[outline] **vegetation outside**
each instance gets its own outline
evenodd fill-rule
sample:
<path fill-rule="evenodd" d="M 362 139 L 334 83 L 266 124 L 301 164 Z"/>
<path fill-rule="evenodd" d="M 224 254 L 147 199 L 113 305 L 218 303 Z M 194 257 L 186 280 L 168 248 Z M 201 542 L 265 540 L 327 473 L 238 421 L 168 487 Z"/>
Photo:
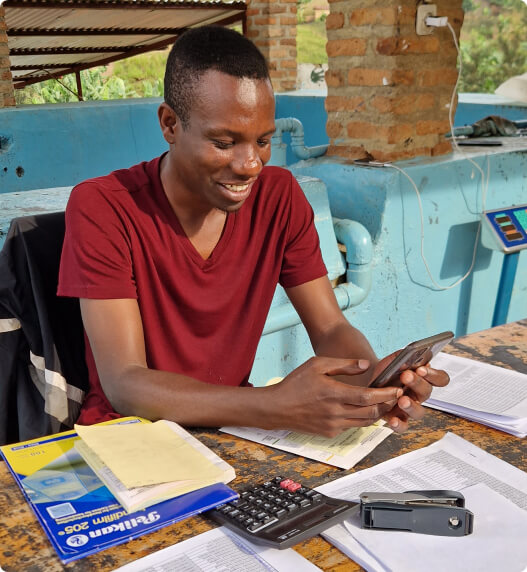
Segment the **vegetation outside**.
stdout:
<path fill-rule="evenodd" d="M 473 93 L 491 93 L 509 77 L 527 72 L 527 6 L 523 0 L 463 0 L 465 15 L 460 42 L 463 61 L 463 72 L 458 91 Z M 163 96 L 163 74 L 167 50 L 133 57 L 113 64 L 108 68 L 101 67 L 81 72 L 84 99 L 89 100 Z M 324 13 L 317 17 L 322 0 L 298 0 L 297 63 L 310 63 L 317 65 L 327 62 L 325 19 Z M 51 103 L 77 101 L 75 77 L 71 75 L 60 78 L 60 83 L 51 79 L 15 92 L 17 104 L 34 103 Z"/>

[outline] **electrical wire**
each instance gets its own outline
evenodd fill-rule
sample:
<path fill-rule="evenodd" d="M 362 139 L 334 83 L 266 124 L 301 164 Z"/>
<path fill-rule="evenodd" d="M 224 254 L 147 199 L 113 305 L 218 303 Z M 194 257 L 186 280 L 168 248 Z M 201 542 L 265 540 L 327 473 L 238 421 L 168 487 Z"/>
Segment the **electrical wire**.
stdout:
<path fill-rule="evenodd" d="M 384 163 L 385 166 L 397 170 L 409 180 L 416 194 L 420 213 L 420 251 L 423 262 L 428 275 L 431 281 L 436 288 L 440 290 L 448 290 L 457 286 L 465 280 L 473 271 L 475 264 L 479 239 L 481 231 L 481 218 L 478 224 L 470 267 L 463 276 L 450 285 L 446 286 L 440 285 L 433 276 L 426 258 L 424 250 L 424 215 L 422 202 L 419 189 L 408 173 L 403 169 L 391 163 Z M 447 26 L 451 32 L 457 52 L 459 67 L 458 76 L 454 87 L 452 93 L 449 110 L 449 120 L 451 137 L 453 146 L 457 152 L 464 156 L 481 174 L 481 190 L 482 206 L 481 211 L 485 211 L 486 198 L 490 176 L 490 162 L 487 155 L 487 177 L 481 167 L 461 150 L 454 136 L 453 115 L 454 103 L 460 80 L 462 73 L 462 58 L 459 46 L 455 32 L 451 24 L 447 21 Z"/>

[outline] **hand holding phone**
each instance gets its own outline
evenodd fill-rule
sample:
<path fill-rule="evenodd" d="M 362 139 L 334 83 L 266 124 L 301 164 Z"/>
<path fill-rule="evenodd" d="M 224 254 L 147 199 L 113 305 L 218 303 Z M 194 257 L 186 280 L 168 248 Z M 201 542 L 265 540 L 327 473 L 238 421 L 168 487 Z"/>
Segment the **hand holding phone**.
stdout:
<path fill-rule="evenodd" d="M 406 370 L 414 370 L 421 366 L 426 364 L 444 347 L 454 338 L 454 333 L 447 331 L 439 334 L 410 343 L 390 362 L 384 370 L 379 373 L 376 377 L 369 385 L 369 387 L 402 386 L 399 377 L 402 372 Z"/>

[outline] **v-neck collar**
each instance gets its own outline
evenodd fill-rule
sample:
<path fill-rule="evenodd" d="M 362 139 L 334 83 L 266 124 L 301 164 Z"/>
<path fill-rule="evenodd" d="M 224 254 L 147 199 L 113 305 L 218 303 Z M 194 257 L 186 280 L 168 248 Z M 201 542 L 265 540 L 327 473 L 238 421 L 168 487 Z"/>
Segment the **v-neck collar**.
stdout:
<path fill-rule="evenodd" d="M 154 182 L 154 191 L 156 196 L 156 200 L 167 221 L 173 229 L 179 240 L 181 245 L 194 263 L 203 269 L 207 269 L 215 264 L 221 257 L 229 243 L 235 227 L 236 217 L 237 213 L 227 213 L 222 233 L 210 256 L 205 260 L 194 246 L 184 230 L 165 192 L 162 184 L 160 172 L 161 162 L 166 153 L 157 159 L 157 163 L 154 167 L 154 175 L 152 178 Z"/>

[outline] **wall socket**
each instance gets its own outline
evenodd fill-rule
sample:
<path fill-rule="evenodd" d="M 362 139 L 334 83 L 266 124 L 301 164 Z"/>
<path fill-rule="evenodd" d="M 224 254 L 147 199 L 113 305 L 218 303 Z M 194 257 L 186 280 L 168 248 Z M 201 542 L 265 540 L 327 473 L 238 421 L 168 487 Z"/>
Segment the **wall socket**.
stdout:
<path fill-rule="evenodd" d="M 430 35 L 434 31 L 434 27 L 428 26 L 426 24 L 426 17 L 435 17 L 437 14 L 437 6 L 434 4 L 421 4 L 417 7 L 416 24 L 416 31 L 417 35 Z"/>

